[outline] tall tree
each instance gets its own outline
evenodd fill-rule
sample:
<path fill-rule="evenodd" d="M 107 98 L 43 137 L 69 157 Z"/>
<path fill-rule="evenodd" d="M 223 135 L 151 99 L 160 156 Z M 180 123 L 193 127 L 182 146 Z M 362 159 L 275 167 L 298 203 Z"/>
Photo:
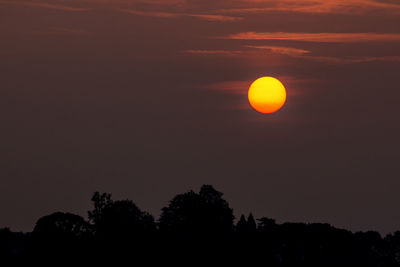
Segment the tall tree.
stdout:
<path fill-rule="evenodd" d="M 105 208 L 111 205 L 113 202 L 111 198 L 111 194 L 105 193 L 100 194 L 99 192 L 95 192 L 92 197 L 91 200 L 93 202 L 93 206 L 94 206 L 93 210 L 88 212 L 88 215 L 89 221 L 95 225 L 97 225 L 101 219 L 102 216 Z"/>
<path fill-rule="evenodd" d="M 250 213 L 247 219 L 247 231 L 252 233 L 255 232 L 256 232 L 257 228 L 256 222 L 252 214 L 253 213 Z"/>
<path fill-rule="evenodd" d="M 236 225 L 236 232 L 241 233 L 245 233 L 247 228 L 247 222 L 245 216 L 242 214 L 237 224 Z"/>

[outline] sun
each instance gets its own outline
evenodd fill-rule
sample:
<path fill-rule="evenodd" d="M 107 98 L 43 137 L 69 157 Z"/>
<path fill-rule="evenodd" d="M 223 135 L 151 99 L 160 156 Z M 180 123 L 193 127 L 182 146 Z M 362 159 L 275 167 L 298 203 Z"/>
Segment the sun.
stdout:
<path fill-rule="evenodd" d="M 257 111 L 261 113 L 273 113 L 277 111 L 282 108 L 285 103 L 286 99 L 286 92 L 285 88 L 281 82 L 277 79 L 272 77 L 262 77 L 253 82 L 250 87 L 248 93 L 248 97 L 250 105 Z"/>

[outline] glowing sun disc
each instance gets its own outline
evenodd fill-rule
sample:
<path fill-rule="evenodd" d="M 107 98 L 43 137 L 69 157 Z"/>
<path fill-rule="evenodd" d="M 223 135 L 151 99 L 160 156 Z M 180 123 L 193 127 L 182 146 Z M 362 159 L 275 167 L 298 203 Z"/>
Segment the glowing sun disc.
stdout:
<path fill-rule="evenodd" d="M 284 104 L 286 100 L 286 92 L 285 88 L 281 82 L 277 79 L 272 77 L 262 77 L 253 82 L 250 87 L 248 93 L 248 99 L 251 106 L 257 111 L 261 113 L 273 113 L 281 109 Z"/>

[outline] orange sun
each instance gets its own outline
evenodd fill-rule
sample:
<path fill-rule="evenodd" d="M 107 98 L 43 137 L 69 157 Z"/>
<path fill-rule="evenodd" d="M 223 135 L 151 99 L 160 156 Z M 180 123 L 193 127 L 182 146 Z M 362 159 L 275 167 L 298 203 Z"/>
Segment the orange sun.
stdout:
<path fill-rule="evenodd" d="M 248 97 L 250 105 L 257 111 L 261 113 L 273 113 L 279 110 L 284 104 L 286 100 L 286 92 L 285 88 L 282 83 L 278 80 L 272 77 L 262 77 L 253 82 L 250 87 L 248 93 Z"/>

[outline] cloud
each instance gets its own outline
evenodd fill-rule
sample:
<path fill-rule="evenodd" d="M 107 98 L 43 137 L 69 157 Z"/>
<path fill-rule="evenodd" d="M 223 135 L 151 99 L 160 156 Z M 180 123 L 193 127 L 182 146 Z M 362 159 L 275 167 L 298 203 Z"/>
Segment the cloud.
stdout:
<path fill-rule="evenodd" d="M 184 14 L 184 16 L 188 16 L 197 18 L 209 21 L 226 21 L 224 22 L 232 21 L 236 21 L 244 19 L 240 17 L 225 16 L 221 15 L 200 14 Z"/>
<path fill-rule="evenodd" d="M 200 87 L 207 90 L 211 90 L 222 91 L 234 94 L 238 94 L 242 95 L 247 94 L 247 91 L 252 82 L 253 81 L 248 80 L 244 81 L 227 81 L 208 84 L 206 84 Z"/>
<path fill-rule="evenodd" d="M 172 18 L 184 16 L 191 16 L 210 21 L 233 21 L 240 20 L 240 17 L 232 16 L 228 14 L 245 14 L 276 12 L 331 14 L 364 14 L 382 12 L 385 14 L 400 14 L 400 5 L 397 0 L 278 0 L 227 0 L 222 2 L 207 0 L 202 1 L 194 0 L 79 0 L 56 0 L 38 1 L 0 0 L 0 3 L 16 4 L 68 11 L 84 11 L 88 9 L 83 7 L 74 7 L 78 3 L 80 4 L 85 3 L 93 8 L 103 5 L 111 6 L 114 8 L 131 9 L 138 14 L 157 17 Z M 137 11 L 144 7 L 150 9 L 147 11 Z M 167 8 L 169 12 L 165 12 Z M 161 12 L 157 11 L 164 10 Z"/>
<path fill-rule="evenodd" d="M 205 0 L 201 1 L 195 0 L 84 0 L 87 2 L 100 3 L 137 4 L 143 4 L 157 6 L 170 6 L 177 9 L 188 10 L 213 10 L 218 13 L 221 11 L 233 13 L 255 13 L 275 11 L 290 12 L 313 13 L 348 13 L 352 14 L 359 13 L 367 13 L 373 11 L 400 12 L 400 6 L 397 0 L 278 0 L 231 0 L 219 1 Z"/>
<path fill-rule="evenodd" d="M 374 33 L 303 33 L 281 32 L 260 33 L 254 32 L 242 32 L 222 37 L 223 39 L 244 40 L 275 40 L 298 41 L 307 42 L 330 43 L 345 43 L 368 42 L 387 42 L 400 41 L 400 34 Z"/>
<path fill-rule="evenodd" d="M 212 90 L 224 92 L 230 94 L 247 95 L 248 89 L 252 83 L 256 79 L 260 77 L 255 77 L 251 80 L 235 80 L 225 81 L 201 85 L 200 88 L 207 90 Z M 300 96 L 304 94 L 308 87 L 312 84 L 319 84 L 322 80 L 314 79 L 307 79 L 303 78 L 284 75 L 278 75 L 275 77 L 284 82 L 284 84 L 293 89 L 287 92 L 289 96 Z"/>
<path fill-rule="evenodd" d="M 207 55 L 227 55 L 229 56 L 241 54 L 243 53 L 242 51 L 232 50 L 185 50 L 184 53 L 192 54 Z"/>
<path fill-rule="evenodd" d="M 310 60 L 326 63 L 337 64 L 350 64 L 359 63 L 376 62 L 380 62 L 378 61 L 385 62 L 399 62 L 400 60 L 400 56 L 379 56 L 375 57 L 371 56 L 372 57 L 344 58 L 337 57 L 319 56 L 311 56 L 306 58 Z"/>
<path fill-rule="evenodd" d="M 226 22 L 237 21 L 243 19 L 240 17 L 226 16 L 222 15 L 204 14 L 179 13 L 169 12 L 147 11 L 142 11 L 131 9 L 117 9 L 118 11 L 135 15 L 140 16 L 154 17 L 161 18 L 174 19 L 184 17 L 192 17 L 203 20 L 210 21 L 215 21 Z"/>
<path fill-rule="evenodd" d="M 284 0 L 276 1 L 266 0 L 262 1 L 258 0 L 242 0 L 236 7 L 219 10 L 228 13 L 237 13 L 241 14 L 256 13 L 274 12 L 278 11 L 283 12 L 308 13 L 317 13 L 356 14 L 361 14 L 381 11 L 387 13 L 393 13 L 397 14 L 400 13 L 400 5 L 392 0 Z"/>
<path fill-rule="evenodd" d="M 189 9 L 191 12 L 187 16 L 194 15 L 207 20 L 214 21 L 223 20 L 221 21 L 238 20 L 238 17 L 226 16 L 223 14 L 245 14 L 275 12 L 308 13 L 325 13 L 348 14 L 360 14 L 382 12 L 386 14 L 400 14 L 400 5 L 397 0 L 278 0 L 234 0 L 216 1 L 206 0 L 202 1 L 194 0 L 79 0 L 54 0 L 46 2 L 36 1 L 0 0 L 0 3 L 18 4 L 69 11 L 83 11 L 88 9 L 79 7 L 72 7 L 77 3 L 84 3 L 89 4 L 93 7 L 100 5 L 108 5 L 117 8 L 138 8 L 145 7 L 150 8 L 149 13 L 159 13 L 160 17 L 168 17 L 168 15 L 164 16 L 155 10 L 164 10 L 167 8 L 175 12 L 186 13 Z"/>
<path fill-rule="evenodd" d="M 400 56 L 378 56 L 356 57 L 344 57 L 336 56 L 338 57 L 328 56 L 320 56 L 310 55 L 311 51 L 307 50 L 289 47 L 275 46 L 259 46 L 247 45 L 244 47 L 258 49 L 267 50 L 272 53 L 280 54 L 303 59 L 321 62 L 325 63 L 340 64 L 362 63 L 371 62 L 381 61 L 390 62 L 400 61 Z"/>
<path fill-rule="evenodd" d="M 268 50 L 272 53 L 280 54 L 285 55 L 292 57 L 297 58 L 314 61 L 325 63 L 336 64 L 344 64 L 361 63 L 381 61 L 390 62 L 400 61 L 400 56 L 374 56 L 356 57 L 324 56 L 320 56 L 310 55 L 311 51 L 301 49 L 285 47 L 275 46 L 251 46 L 249 45 L 244 47 L 259 49 L 264 49 Z"/>
<path fill-rule="evenodd" d="M 179 16 L 179 15 L 175 13 L 165 12 L 155 12 L 141 11 L 129 9 L 117 9 L 118 11 L 134 15 L 141 16 L 155 17 L 162 18 L 178 18 Z"/>
<path fill-rule="evenodd" d="M 266 50 L 267 50 L 273 53 L 282 54 L 292 56 L 302 55 L 307 54 L 312 52 L 310 51 L 296 48 L 277 46 L 256 46 L 248 45 L 244 47 Z"/>
<path fill-rule="evenodd" d="M 43 2 L 38 2 L 16 1 L 0 1 L 0 4 L 16 4 L 25 6 L 38 7 L 50 9 L 52 9 L 64 11 L 77 12 L 85 11 L 89 10 L 89 8 L 75 7 L 64 5 L 55 4 L 51 4 Z"/>
<path fill-rule="evenodd" d="M 400 62 L 400 56 L 375 56 L 353 57 L 330 56 L 312 55 L 310 51 L 296 48 L 275 46 L 257 46 L 247 45 L 243 47 L 250 48 L 250 50 L 186 50 L 182 52 L 184 53 L 196 55 L 213 56 L 242 57 L 243 58 L 252 58 L 256 57 L 260 58 L 260 54 L 255 52 L 255 49 L 260 50 L 267 50 L 269 53 L 287 56 L 293 58 L 330 64 L 351 64 L 373 62 Z M 229 91 L 235 91 L 235 88 L 241 88 L 241 85 L 235 82 L 234 84 L 225 84 L 222 87 L 219 83 L 216 87 L 221 88 L 230 88 Z"/>

